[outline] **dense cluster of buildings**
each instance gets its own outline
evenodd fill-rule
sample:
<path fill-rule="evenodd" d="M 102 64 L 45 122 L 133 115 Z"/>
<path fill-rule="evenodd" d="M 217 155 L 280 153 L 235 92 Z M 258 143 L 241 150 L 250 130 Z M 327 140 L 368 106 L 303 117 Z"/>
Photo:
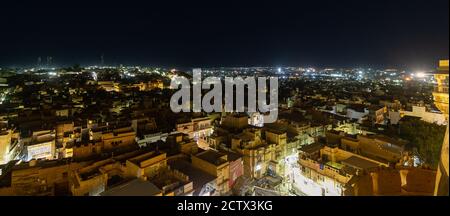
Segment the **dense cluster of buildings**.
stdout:
<path fill-rule="evenodd" d="M 325 142 L 304 146 L 300 148 L 299 158 L 300 170 L 296 180 L 298 187 L 308 194 L 315 195 L 430 195 L 434 194 L 439 195 L 448 194 L 448 149 L 448 125 L 441 154 L 441 160 L 438 171 L 443 173 L 436 176 L 435 170 L 415 166 L 412 158 L 405 155 L 405 143 L 391 138 L 375 134 L 365 135 L 361 133 L 354 135 L 341 131 L 327 131 Z M 437 84 L 433 91 L 436 106 L 443 113 L 426 113 L 424 108 L 416 112 L 417 106 L 413 108 L 412 116 L 428 122 L 438 118 L 432 116 L 439 116 L 439 121 L 431 121 L 437 124 L 448 124 L 448 61 L 442 61 L 438 70 L 435 75 Z M 377 118 L 369 118 L 378 122 Z M 413 166 L 406 165 L 413 164 Z"/>
<path fill-rule="evenodd" d="M 408 141 L 383 133 L 385 126 L 399 124 L 410 117 L 438 125 L 448 125 L 448 114 L 442 106 L 448 106 L 448 61 L 440 63 L 442 71 L 447 63 L 447 75 L 437 79 L 437 89 L 431 88 L 429 96 L 425 95 L 427 83 L 418 82 L 414 85 L 407 83 L 406 74 L 384 71 L 379 80 L 365 79 L 359 69 L 350 73 L 360 79 L 356 81 L 347 76 L 336 76 L 334 70 L 329 69 L 319 78 L 311 78 L 316 69 L 286 68 L 297 76 L 284 79 L 280 88 L 288 91 L 282 92 L 278 117 L 276 123 L 266 124 L 262 122 L 263 113 L 173 113 L 168 106 L 172 89 L 167 89 L 167 81 L 176 71 L 150 76 L 139 70 L 125 71 L 121 68 L 86 68 L 75 71 L 40 72 L 17 74 L 6 78 L 8 85 L 2 86 L 0 110 L 0 195 L 39 195 L 110 196 L 249 195 L 434 195 L 436 181 L 446 175 L 448 183 L 448 149 L 446 166 L 440 166 L 438 171 L 421 163 L 408 147 Z M 385 78 L 393 74 L 405 81 L 400 88 L 397 82 Z M 246 73 L 264 72 L 263 68 L 242 69 Z M 280 70 L 274 69 L 267 72 L 287 76 Z M 433 105 L 432 91 L 435 101 L 442 101 Z M 234 74 L 239 69 L 235 68 L 229 71 Z M 210 74 L 219 69 L 206 70 Z M 418 88 L 424 92 L 411 91 Z M 306 78 L 300 79 L 302 73 Z"/>

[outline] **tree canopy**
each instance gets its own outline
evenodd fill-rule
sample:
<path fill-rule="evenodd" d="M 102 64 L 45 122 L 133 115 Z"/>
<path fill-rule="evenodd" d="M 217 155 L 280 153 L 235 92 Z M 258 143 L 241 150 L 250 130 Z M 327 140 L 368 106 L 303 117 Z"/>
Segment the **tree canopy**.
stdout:
<path fill-rule="evenodd" d="M 410 146 L 417 149 L 420 156 L 423 161 L 427 164 L 434 168 L 436 168 L 440 158 L 440 153 L 445 133 L 446 127 L 444 126 L 426 122 L 421 120 L 415 119 L 410 120 L 401 122 L 400 126 L 399 135 L 402 138 L 410 142 Z"/>

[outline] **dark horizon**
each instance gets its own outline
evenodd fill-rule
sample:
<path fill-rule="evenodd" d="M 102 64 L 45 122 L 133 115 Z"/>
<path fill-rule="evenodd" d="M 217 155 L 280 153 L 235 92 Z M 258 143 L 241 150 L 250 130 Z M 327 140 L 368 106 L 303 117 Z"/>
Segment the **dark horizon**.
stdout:
<path fill-rule="evenodd" d="M 132 65 L 186 67 L 271 66 L 364 67 L 384 68 L 434 69 L 439 59 L 448 59 L 449 35 L 449 0 L 426 1 L 422 0 L 402 1 L 326 1 L 294 3 L 290 2 L 286 4 L 256 3 L 237 4 L 225 2 L 213 4 L 203 2 L 191 4 L 177 2 L 170 4 L 117 4 L 113 2 L 79 3 L 75 4 L 51 2 L 28 3 L 21 5 L 10 3 L 0 15 L 0 25 L 3 31 L 0 37 L 0 66 L 36 66 L 39 55 L 45 65 L 47 56 L 52 56 L 54 66 L 69 66 L 74 64 L 89 65 L 100 64 L 100 55 L 104 54 L 105 65 Z"/>

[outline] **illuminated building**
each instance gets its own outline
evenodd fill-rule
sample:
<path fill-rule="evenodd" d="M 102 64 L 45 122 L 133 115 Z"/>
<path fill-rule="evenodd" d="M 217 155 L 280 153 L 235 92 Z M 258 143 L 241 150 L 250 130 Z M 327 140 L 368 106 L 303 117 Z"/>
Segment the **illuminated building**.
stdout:
<path fill-rule="evenodd" d="M 274 157 L 273 161 L 269 162 L 269 166 L 270 166 L 268 170 L 270 170 L 272 175 L 278 174 L 281 175 L 284 173 L 285 159 L 287 155 L 287 133 L 281 130 L 267 129 L 268 130 L 264 130 L 265 139 L 267 143 L 274 144 L 275 144 L 276 148 L 275 159 Z"/>
<path fill-rule="evenodd" d="M 215 195 L 217 191 L 216 192 L 217 184 L 217 177 L 206 172 L 194 166 L 189 162 L 181 159 L 169 161 L 169 166 L 174 169 L 179 171 L 189 177 L 193 184 L 193 191 L 192 195 L 197 196 L 206 196 Z"/>
<path fill-rule="evenodd" d="M 133 147 L 136 143 L 135 139 L 136 135 L 132 127 L 118 125 L 112 126 L 106 126 L 108 125 L 101 126 L 97 126 L 97 124 L 92 124 L 90 127 L 88 123 L 88 126 L 87 135 L 89 139 L 81 143 L 79 142 L 72 146 L 73 152 L 73 157 L 77 158 L 81 158 L 90 156 L 102 153 L 102 152 L 116 149 Z"/>
<path fill-rule="evenodd" d="M 131 196 L 152 195 L 184 195 L 189 194 L 192 190 L 192 185 L 187 176 L 175 170 L 171 170 L 167 165 L 166 154 L 152 151 L 142 150 L 136 150 L 121 154 L 101 160 L 88 161 L 89 165 L 85 165 L 80 169 L 76 169 L 70 176 L 71 181 L 69 187 L 72 194 L 76 196 L 89 195 L 119 196 L 122 195 Z M 136 191 L 137 187 L 143 189 L 143 191 Z M 130 189 L 129 191 L 123 191 L 124 187 Z"/>
<path fill-rule="evenodd" d="M 159 133 L 155 133 L 143 134 L 140 136 L 136 136 L 136 141 L 139 147 L 145 147 L 151 145 L 151 144 L 156 142 L 167 138 L 168 134 L 169 133 L 165 133 L 157 132 Z"/>
<path fill-rule="evenodd" d="M 369 169 L 381 166 L 387 167 L 388 164 L 374 160 L 349 152 L 337 148 L 332 148 L 320 145 L 318 142 L 310 145 L 304 146 L 299 149 L 299 158 L 298 162 L 300 166 L 300 170 L 298 174 L 295 178 L 295 184 L 297 188 L 308 195 L 317 196 L 342 196 L 348 194 L 352 178 L 359 173 Z"/>
<path fill-rule="evenodd" d="M 35 195 L 33 196 L 42 195 L 68 195 L 70 173 L 88 164 L 84 163 L 70 162 L 64 159 L 62 160 L 39 160 L 41 161 L 33 160 L 27 163 L 22 163 L 11 168 L 10 173 L 10 184 L 6 187 L 0 188 L 0 195 L 3 195 L 9 191 L 10 195 Z"/>
<path fill-rule="evenodd" d="M 64 158 L 73 157 L 73 148 L 75 144 L 76 143 L 80 143 L 81 141 L 81 133 L 82 129 L 80 125 L 75 126 L 75 123 L 72 121 L 61 121 L 56 123 L 56 144 L 59 151 L 60 156 Z"/>
<path fill-rule="evenodd" d="M 4 129 L 0 130 L 0 165 L 8 163 L 9 161 L 14 159 L 15 158 L 19 148 L 18 137 L 18 133 L 16 132 L 12 129 Z"/>
<path fill-rule="evenodd" d="M 152 178 L 157 175 L 159 171 L 167 167 L 167 162 L 166 153 L 149 152 L 130 159 L 126 161 L 126 175 L 147 180 L 148 178 Z"/>
<path fill-rule="evenodd" d="M 250 128 L 246 129 L 241 133 L 233 136 L 231 142 L 231 150 L 232 150 L 242 155 L 243 159 L 244 167 L 244 176 L 257 179 L 263 177 L 266 172 L 269 171 L 276 174 L 276 170 L 277 158 L 276 156 L 277 152 L 277 148 L 275 143 L 267 143 L 261 136 L 261 130 L 254 128 Z"/>
<path fill-rule="evenodd" d="M 176 124 L 176 131 L 181 132 L 189 135 L 189 138 L 193 139 L 198 143 L 199 147 L 204 148 L 202 149 L 207 149 L 208 147 L 207 140 L 206 142 L 207 137 L 211 135 L 213 131 L 213 129 L 211 125 L 211 119 L 208 117 L 202 117 L 198 118 L 192 118 L 191 120 L 187 121 L 182 121 Z"/>
<path fill-rule="evenodd" d="M 103 149 L 107 150 L 108 149 L 117 148 L 117 147 L 133 145 L 135 141 L 135 139 L 136 133 L 130 128 L 124 127 L 126 128 L 115 129 L 110 131 L 106 131 L 102 132 L 101 139 L 103 143 Z"/>
<path fill-rule="evenodd" d="M 186 134 L 185 134 L 178 132 L 173 132 L 167 136 L 166 141 L 170 146 L 175 146 L 180 152 L 188 155 L 195 154 L 198 152 L 198 146 L 196 142 Z"/>
<path fill-rule="evenodd" d="M 68 141 L 67 139 L 63 139 L 69 137 L 68 135 L 74 131 L 74 125 L 73 121 L 67 121 L 65 122 L 58 122 L 56 126 L 56 142 L 58 145 L 65 146 L 65 145 Z"/>
<path fill-rule="evenodd" d="M 406 143 L 406 141 L 396 139 L 392 138 L 382 135 L 361 135 L 363 134 L 352 135 L 342 132 L 331 130 L 326 133 L 327 144 L 331 146 L 335 146 L 347 151 L 377 160 L 380 160 L 396 164 L 400 161 L 403 155 L 404 150 Z"/>
<path fill-rule="evenodd" d="M 369 114 L 369 110 L 367 109 L 365 105 L 357 104 L 350 104 L 346 109 L 346 116 L 350 119 L 357 119 L 358 121 L 358 123 L 362 123 L 362 121 L 366 119 L 366 118 Z"/>
<path fill-rule="evenodd" d="M 72 180 L 70 184 L 70 189 L 73 196 L 96 196 L 103 192 L 107 186 L 108 174 L 103 172 L 94 164 L 94 165 L 86 167 L 76 171 L 72 175 Z"/>
<path fill-rule="evenodd" d="M 242 156 L 238 154 L 232 152 L 224 151 L 220 151 L 223 153 L 227 155 L 227 159 L 229 163 L 229 168 L 230 172 L 229 177 L 229 188 L 231 189 L 235 184 L 238 178 L 243 175 L 244 171 L 243 164 Z"/>
<path fill-rule="evenodd" d="M 55 136 L 55 132 L 52 130 L 41 130 L 43 131 L 39 131 L 33 132 L 32 137 L 28 140 L 31 140 L 29 142 L 25 144 L 26 148 L 26 155 L 27 160 L 36 159 L 49 159 L 47 160 L 55 159 L 56 155 Z"/>
<path fill-rule="evenodd" d="M 167 167 L 162 169 L 153 177 L 148 180 L 159 188 L 162 192 L 162 196 L 192 196 L 193 192 L 194 192 L 193 187 L 193 183 L 188 176 L 181 172 L 177 170 Z"/>
<path fill-rule="evenodd" d="M 89 165 L 75 171 L 71 176 L 70 189 L 72 194 L 76 196 L 87 195 L 101 195 L 112 196 L 129 195 L 133 196 L 146 195 L 162 195 L 166 196 L 183 195 L 188 195 L 192 193 L 192 184 L 188 176 L 167 166 L 167 162 L 166 153 L 156 152 L 152 151 L 147 153 L 145 150 L 139 150 L 126 153 L 103 160 L 93 162 Z M 140 188 L 144 191 L 137 191 L 136 188 Z M 131 189 L 125 192 L 124 188 Z"/>
<path fill-rule="evenodd" d="M 225 128 L 232 129 L 241 130 L 247 127 L 249 122 L 248 117 L 246 114 L 238 113 L 231 113 L 233 114 L 223 115 L 222 124 Z"/>
<path fill-rule="evenodd" d="M 131 120 L 131 124 L 133 129 L 136 133 L 145 133 L 149 131 L 155 131 L 157 128 L 157 126 L 154 118 L 143 117 L 137 118 L 137 117 Z"/>
<path fill-rule="evenodd" d="M 369 121 L 370 119 L 373 124 L 384 124 L 385 122 L 385 114 L 387 113 L 387 109 L 386 106 L 379 106 L 373 105 L 369 107 Z"/>
<path fill-rule="evenodd" d="M 400 115 L 401 117 L 406 116 L 411 116 L 420 117 L 420 120 L 425 121 L 431 123 L 435 123 L 441 125 L 447 125 L 447 121 L 444 113 L 434 112 L 428 111 L 426 107 L 422 106 L 412 106 L 412 111 L 408 111 L 404 110 L 400 111 Z"/>
<path fill-rule="evenodd" d="M 195 140 L 202 139 L 208 136 L 212 133 L 211 121 L 209 117 L 204 117 L 200 118 L 194 118 L 187 122 L 179 123 L 176 126 L 177 131 L 184 133 L 189 135 L 189 137 L 194 139 Z"/>
<path fill-rule="evenodd" d="M 348 195 L 363 196 L 429 196 L 433 194 L 436 171 L 432 170 L 413 167 L 399 167 L 395 168 L 378 167 L 367 170 L 359 175 L 353 176 L 353 178 L 348 185 Z"/>
<path fill-rule="evenodd" d="M 437 107 L 445 114 L 448 122 L 449 108 L 449 90 L 448 92 L 449 84 L 449 60 L 443 60 L 439 62 L 439 67 L 437 71 L 434 75 L 437 82 L 433 92 L 434 102 Z M 441 151 L 441 156 L 436 177 L 436 182 L 434 195 L 449 195 L 449 178 L 448 180 L 449 172 L 449 126 L 447 125 L 446 133 L 444 138 L 444 142 Z"/>
<path fill-rule="evenodd" d="M 127 182 L 118 185 L 113 187 L 106 190 L 99 195 L 103 196 L 161 196 L 163 195 L 161 190 L 155 185 L 151 182 L 140 179 L 134 179 Z"/>
<path fill-rule="evenodd" d="M 132 85 L 135 87 L 139 88 L 139 91 L 149 91 L 157 89 L 161 89 L 160 90 L 164 89 L 164 86 L 162 81 L 160 80 L 155 80 L 153 81 L 146 82 L 142 82 Z"/>
<path fill-rule="evenodd" d="M 404 141 L 391 138 L 381 135 L 356 135 L 359 142 L 359 152 L 363 155 L 373 158 L 387 161 L 396 164 L 401 159 L 405 146 L 406 142 Z"/>

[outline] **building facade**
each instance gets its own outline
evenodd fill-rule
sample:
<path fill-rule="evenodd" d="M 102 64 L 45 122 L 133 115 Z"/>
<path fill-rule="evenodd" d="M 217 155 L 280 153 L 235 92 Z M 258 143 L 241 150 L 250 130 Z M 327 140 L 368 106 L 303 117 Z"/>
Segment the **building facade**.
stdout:
<path fill-rule="evenodd" d="M 445 61 L 440 61 L 438 71 L 434 76 L 437 81 L 437 85 L 434 89 L 433 94 L 435 105 L 445 114 L 448 122 L 449 108 L 449 90 L 448 92 L 449 84 L 449 60 L 443 60 Z M 449 195 L 449 132 L 449 126 L 447 125 L 446 135 L 445 133 L 444 142 L 441 151 L 441 156 L 436 177 L 435 191 L 434 194 L 437 195 Z"/>

